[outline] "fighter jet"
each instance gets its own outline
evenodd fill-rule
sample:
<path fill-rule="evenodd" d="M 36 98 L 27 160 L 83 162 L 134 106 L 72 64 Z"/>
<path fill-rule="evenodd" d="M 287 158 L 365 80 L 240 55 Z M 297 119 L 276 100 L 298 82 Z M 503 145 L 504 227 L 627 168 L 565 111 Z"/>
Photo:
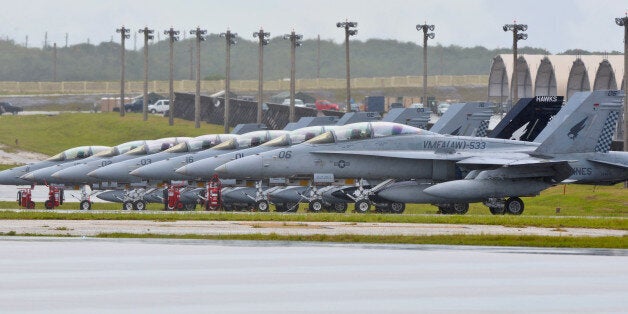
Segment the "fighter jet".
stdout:
<path fill-rule="evenodd" d="M 35 183 L 21 177 L 32 171 L 72 161 L 82 160 L 102 151 L 109 149 L 109 147 L 103 146 L 81 146 L 79 147 L 71 148 L 55 155 L 43 161 L 31 164 L 8 169 L 0 172 L 0 184 L 5 185 L 30 185 Z"/>
<path fill-rule="evenodd" d="M 325 133 L 305 143 L 235 160 L 218 167 L 215 171 L 222 177 L 248 179 L 257 179 L 282 177 L 295 179 L 299 178 L 331 182 L 341 179 L 359 178 L 380 181 L 381 183 L 354 196 L 358 213 L 370 210 L 371 203 L 368 197 L 383 189 L 395 180 L 413 180 L 430 184 L 415 192 L 402 194 L 414 203 L 432 203 L 444 208 L 458 207 L 460 211 L 466 211 L 469 202 L 483 202 L 494 212 L 522 213 L 524 205 L 519 197 L 536 195 L 544 189 L 567 179 L 583 181 L 616 182 L 628 179 L 628 156 L 624 153 L 608 152 L 623 95 L 622 91 L 596 91 L 573 95 L 566 107 L 576 107 L 568 117 L 551 120 L 560 127 L 547 127 L 553 131 L 548 135 L 540 134 L 538 138 L 546 138 L 542 143 L 535 143 L 496 139 L 441 135 L 421 130 L 400 130 L 395 124 L 387 127 L 372 124 L 352 125 Z M 575 135 L 574 128 L 581 129 Z"/>

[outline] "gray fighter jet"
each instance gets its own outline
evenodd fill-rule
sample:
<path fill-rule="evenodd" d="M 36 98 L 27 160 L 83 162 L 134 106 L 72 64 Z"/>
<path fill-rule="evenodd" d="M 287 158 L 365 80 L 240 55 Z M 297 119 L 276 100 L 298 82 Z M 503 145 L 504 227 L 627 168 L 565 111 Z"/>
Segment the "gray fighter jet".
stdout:
<path fill-rule="evenodd" d="M 26 174 L 33 171 L 68 162 L 82 160 L 102 151 L 110 149 L 110 147 L 102 146 L 81 146 L 66 150 L 51 157 L 43 161 L 27 165 L 12 168 L 0 172 L 0 185 L 30 185 L 36 183 L 22 178 Z"/>
<path fill-rule="evenodd" d="M 369 211 L 371 203 L 368 197 L 383 189 L 395 180 L 411 180 L 428 183 L 411 202 L 437 204 L 442 208 L 458 207 L 460 211 L 466 211 L 469 202 L 483 202 L 494 212 L 522 213 L 524 205 L 519 196 L 537 195 L 541 190 L 567 179 L 594 182 L 616 182 L 628 179 L 628 154 L 608 152 L 623 96 L 622 91 L 596 91 L 573 95 L 566 107 L 572 108 L 568 117 L 554 119 L 551 123 L 560 123 L 559 127 L 547 127 L 554 132 L 548 135 L 540 134 L 538 138 L 546 138 L 541 144 L 508 140 L 441 135 L 421 130 L 401 129 L 397 126 L 379 126 L 375 124 L 354 125 L 328 132 L 305 143 L 235 160 L 216 168 L 216 172 L 223 177 L 249 179 L 284 177 L 293 179 L 302 178 L 322 182 L 335 182 L 341 179 L 361 178 L 381 182 L 371 189 L 363 189 L 352 197 L 356 200 L 356 212 Z"/>

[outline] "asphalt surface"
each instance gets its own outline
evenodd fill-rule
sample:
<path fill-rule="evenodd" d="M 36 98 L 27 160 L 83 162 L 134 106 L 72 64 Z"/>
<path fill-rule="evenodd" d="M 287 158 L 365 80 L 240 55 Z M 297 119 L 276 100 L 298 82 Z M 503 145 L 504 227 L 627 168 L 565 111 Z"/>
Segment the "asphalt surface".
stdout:
<path fill-rule="evenodd" d="M 7 313 L 159 313 L 192 312 L 215 313 L 432 313 L 528 313 L 533 312 L 566 313 L 628 313 L 628 252 L 623 250 L 555 249 L 475 247 L 408 245 L 369 245 L 239 241 L 73 239 L 0 237 L 0 311 Z"/>

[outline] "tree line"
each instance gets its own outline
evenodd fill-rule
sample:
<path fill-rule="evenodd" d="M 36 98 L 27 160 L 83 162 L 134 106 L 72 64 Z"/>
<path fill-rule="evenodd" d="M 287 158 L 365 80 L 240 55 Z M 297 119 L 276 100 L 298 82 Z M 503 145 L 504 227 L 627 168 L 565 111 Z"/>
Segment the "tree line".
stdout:
<path fill-rule="evenodd" d="M 87 43 L 55 48 L 48 46 L 41 48 L 27 48 L 10 40 L 0 40 L 0 81 L 53 81 L 56 55 L 56 81 L 114 81 L 120 79 L 120 44 L 115 42 L 103 42 L 96 45 Z M 423 74 L 422 49 L 417 43 L 380 39 L 372 39 L 365 41 L 350 41 L 351 77 L 418 76 Z M 428 47 L 428 75 L 479 75 L 488 73 L 494 56 L 504 53 L 511 53 L 511 49 L 489 49 L 480 46 L 469 47 L 433 45 Z M 330 40 L 307 39 L 296 51 L 296 78 L 345 78 L 345 56 L 344 43 L 336 43 Z M 238 38 L 238 43 L 231 48 L 231 77 L 235 80 L 258 80 L 258 41 Z M 225 39 L 211 33 L 201 44 L 201 77 L 206 80 L 216 80 L 225 78 Z M 266 80 L 284 79 L 290 76 L 290 50 L 288 41 L 275 36 L 264 49 L 264 76 Z M 189 38 L 174 43 L 174 80 L 194 79 L 196 61 L 196 41 Z M 168 39 L 149 43 L 149 80 L 169 80 L 169 46 Z M 143 80 L 143 47 L 139 46 L 137 50 L 126 50 L 126 79 L 131 80 Z M 540 48 L 524 47 L 519 49 L 519 54 L 550 54 L 547 50 Z M 584 54 L 598 53 L 581 50 L 568 50 L 565 54 Z M 613 52 L 609 54 L 622 54 Z"/>

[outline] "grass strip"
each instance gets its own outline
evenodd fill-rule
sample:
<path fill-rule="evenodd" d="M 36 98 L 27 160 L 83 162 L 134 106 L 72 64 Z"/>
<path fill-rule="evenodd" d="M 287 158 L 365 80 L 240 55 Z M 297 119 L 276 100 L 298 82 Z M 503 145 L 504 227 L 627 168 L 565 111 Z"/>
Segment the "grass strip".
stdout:
<path fill-rule="evenodd" d="M 628 230 L 628 219 L 615 217 L 559 217 L 519 216 L 469 215 L 460 216 L 456 215 L 403 215 L 381 214 L 337 214 L 327 213 L 305 214 L 257 213 L 192 212 L 126 212 L 98 213 L 79 211 L 69 213 L 49 211 L 43 212 L 32 212 L 0 211 L 0 219 L 63 220 L 141 220 L 164 221 L 276 221 L 299 222 L 325 222 L 402 223 L 451 224 L 496 225 L 511 227 L 582 228 Z"/>

